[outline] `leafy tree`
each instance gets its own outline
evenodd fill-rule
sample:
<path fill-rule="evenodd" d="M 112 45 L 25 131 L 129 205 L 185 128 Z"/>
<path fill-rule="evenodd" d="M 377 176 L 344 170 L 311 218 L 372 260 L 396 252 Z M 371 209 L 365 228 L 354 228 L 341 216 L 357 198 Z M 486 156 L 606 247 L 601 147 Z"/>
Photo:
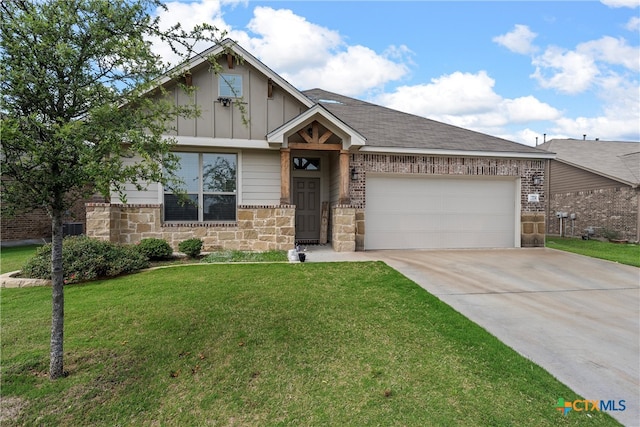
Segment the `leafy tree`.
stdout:
<path fill-rule="evenodd" d="M 176 167 L 176 158 L 169 152 L 175 141 L 166 138 L 168 126 L 178 116 L 193 116 L 199 114 L 195 105 L 177 106 L 157 88 L 158 78 L 169 68 L 151 49 L 151 39 L 162 40 L 184 61 L 193 54 L 192 47 L 199 41 L 218 43 L 220 35 L 215 27 L 204 25 L 187 32 L 178 25 L 163 31 L 152 11 L 165 7 L 160 0 L 61 0 L 29 1 L 14 0 L 1 2 L 2 36 L 0 51 L 2 77 L 0 87 L 2 94 L 1 112 L 2 206 L 4 214 L 14 214 L 37 208 L 45 208 L 52 222 L 52 318 L 50 364 L 50 378 L 63 377 L 63 343 L 64 307 L 62 253 L 62 220 L 64 212 L 76 201 L 98 191 L 107 197 L 113 189 L 123 195 L 124 184 L 128 182 L 141 188 L 148 182 L 159 182 L 165 185 L 178 185 L 172 173 Z M 177 66 L 171 74 L 178 82 L 182 71 Z M 217 61 L 208 59 L 215 73 L 220 69 Z M 134 156 L 142 160 L 133 164 L 122 159 Z"/>

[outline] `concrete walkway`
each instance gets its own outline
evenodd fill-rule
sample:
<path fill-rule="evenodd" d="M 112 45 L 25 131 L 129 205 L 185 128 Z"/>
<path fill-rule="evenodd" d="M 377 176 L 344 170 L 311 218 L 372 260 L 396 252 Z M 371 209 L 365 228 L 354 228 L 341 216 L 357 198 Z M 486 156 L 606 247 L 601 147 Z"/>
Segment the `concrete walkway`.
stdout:
<path fill-rule="evenodd" d="M 625 401 L 626 410 L 608 413 L 627 426 L 640 426 L 640 269 L 551 249 L 535 249 L 380 251 L 343 254 L 322 250 L 310 250 L 308 261 L 349 261 L 382 260 L 493 334 L 510 347 L 539 365 L 586 399 L 610 401 Z M 563 396 L 549 396 L 550 403 L 554 401 Z"/>

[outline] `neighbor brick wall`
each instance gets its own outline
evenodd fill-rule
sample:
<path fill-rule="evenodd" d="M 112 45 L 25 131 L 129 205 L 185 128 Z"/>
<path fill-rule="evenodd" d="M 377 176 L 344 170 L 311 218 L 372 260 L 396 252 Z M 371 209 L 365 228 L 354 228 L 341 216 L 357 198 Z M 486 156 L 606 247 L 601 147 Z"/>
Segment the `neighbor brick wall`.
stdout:
<path fill-rule="evenodd" d="M 532 177 L 537 176 L 544 178 L 546 160 L 441 156 L 355 153 L 350 156 L 350 168 L 355 168 L 358 174 L 358 179 L 350 183 L 351 205 L 357 209 L 359 216 L 357 222 L 356 245 L 359 250 L 364 248 L 365 221 L 364 212 L 366 205 L 366 173 L 379 173 L 425 175 L 479 176 L 520 178 L 521 208 L 521 246 L 544 246 L 545 214 L 546 195 L 543 185 L 534 185 Z M 528 194 L 539 194 L 539 202 L 528 202 Z"/>
<path fill-rule="evenodd" d="M 581 236 L 587 227 L 594 227 L 597 235 L 601 235 L 603 229 L 615 230 L 621 234 L 621 238 L 633 241 L 638 241 L 638 222 L 639 190 L 628 187 L 617 187 L 575 192 L 554 194 L 550 198 L 550 217 L 547 223 L 547 233 L 560 235 L 560 220 L 555 216 L 555 212 L 565 212 L 569 215 L 573 213 L 577 216 L 574 222 L 570 218 L 566 218 L 564 222 L 564 236 Z"/>
<path fill-rule="evenodd" d="M 280 206 L 238 206 L 238 221 L 230 223 L 161 223 L 161 204 L 139 205 L 99 204 L 87 204 L 87 235 L 116 243 L 131 244 L 139 242 L 142 238 L 160 238 L 166 240 L 176 251 L 180 242 L 193 237 L 203 239 L 203 251 L 222 250 L 251 250 L 255 251 L 278 250 L 287 250 L 293 248 L 295 243 L 295 207 L 286 205 Z"/>
<path fill-rule="evenodd" d="M 51 220 L 47 213 L 42 209 L 38 209 L 28 213 L 18 214 L 13 217 L 2 215 L 0 237 L 3 242 L 13 241 L 28 240 L 51 239 Z"/>
<path fill-rule="evenodd" d="M 41 209 L 37 209 L 27 213 L 18 214 L 13 217 L 2 215 L 0 222 L 0 238 L 1 242 L 32 240 L 50 240 L 52 235 L 51 228 L 51 220 L 45 210 Z M 86 218 L 85 204 L 88 200 L 82 200 L 75 203 L 72 208 L 67 211 L 63 218 L 63 223 L 80 223 L 85 224 Z M 91 201 L 103 201 L 104 199 L 96 195 Z"/>

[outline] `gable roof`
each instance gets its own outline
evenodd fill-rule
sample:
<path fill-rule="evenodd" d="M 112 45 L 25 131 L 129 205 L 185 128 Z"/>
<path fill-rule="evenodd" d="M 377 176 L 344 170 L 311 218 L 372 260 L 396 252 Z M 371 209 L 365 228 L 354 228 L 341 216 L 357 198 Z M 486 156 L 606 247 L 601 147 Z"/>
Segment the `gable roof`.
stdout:
<path fill-rule="evenodd" d="M 640 183 L 640 142 L 598 141 L 566 139 L 553 139 L 539 146 L 541 148 L 556 153 L 556 160 L 623 183 L 636 188 Z"/>
<path fill-rule="evenodd" d="M 428 119 L 319 89 L 313 89 L 302 92 L 312 100 L 320 104 L 351 127 L 358 130 L 366 139 L 366 145 L 360 151 L 437 154 L 444 155 L 462 155 L 536 158 L 554 158 L 553 154 L 536 148 Z"/>
<path fill-rule="evenodd" d="M 204 51 L 197 54 L 185 63 L 176 67 L 171 71 L 180 70 L 190 70 L 208 61 L 208 58 L 222 53 L 226 50 L 230 50 L 236 53 L 244 62 L 249 64 L 269 78 L 275 83 L 299 101 L 308 107 L 313 106 L 313 102 L 301 92 L 288 82 L 231 39 L 224 39 L 219 43 Z M 158 85 L 165 84 L 173 80 L 173 72 L 169 71 L 158 81 Z"/>
<path fill-rule="evenodd" d="M 356 130 L 352 128 L 340 120 L 320 104 L 315 104 L 314 106 L 294 118 L 268 134 L 267 139 L 268 143 L 277 143 L 282 144 L 285 148 L 287 145 L 287 138 L 301 127 L 305 126 L 313 120 L 320 120 L 324 126 L 340 137 L 343 141 L 343 149 L 347 150 L 353 146 L 361 146 L 365 145 L 365 138 Z"/>

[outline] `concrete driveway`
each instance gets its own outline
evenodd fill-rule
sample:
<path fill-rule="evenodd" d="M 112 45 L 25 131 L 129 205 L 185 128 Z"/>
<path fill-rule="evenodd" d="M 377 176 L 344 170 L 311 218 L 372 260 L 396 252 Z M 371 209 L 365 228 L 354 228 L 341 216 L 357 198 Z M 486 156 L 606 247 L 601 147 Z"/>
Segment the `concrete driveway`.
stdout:
<path fill-rule="evenodd" d="M 415 250 L 366 252 L 367 258 L 382 260 L 484 328 L 521 354 L 538 364 L 587 400 L 626 400 L 626 410 L 608 412 L 627 426 L 640 426 L 640 312 L 640 269 L 546 248 L 521 249 L 420 251 Z M 550 402 L 554 402 L 562 396 L 549 396 Z"/>

